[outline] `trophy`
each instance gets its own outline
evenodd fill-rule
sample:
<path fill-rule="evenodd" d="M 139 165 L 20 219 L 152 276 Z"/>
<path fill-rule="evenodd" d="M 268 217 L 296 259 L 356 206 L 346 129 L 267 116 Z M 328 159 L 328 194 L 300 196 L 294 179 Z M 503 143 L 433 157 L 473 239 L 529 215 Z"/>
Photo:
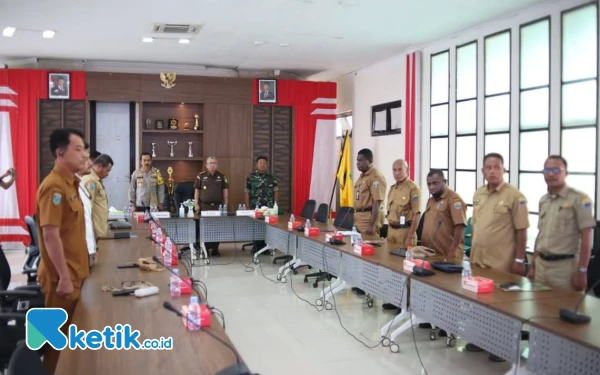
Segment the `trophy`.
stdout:
<path fill-rule="evenodd" d="M 177 141 L 167 141 L 167 142 L 170 147 L 170 155 L 169 155 L 172 159 L 174 156 L 174 147 L 177 143 Z"/>
<path fill-rule="evenodd" d="M 155 149 L 156 143 L 153 142 L 151 143 L 152 147 L 152 158 L 155 158 L 156 156 Z"/>
<path fill-rule="evenodd" d="M 190 124 L 187 122 L 185 122 L 183 128 L 185 130 L 189 130 L 190 128 Z"/>
<path fill-rule="evenodd" d="M 174 194 L 173 190 L 174 186 L 174 180 L 172 176 L 173 172 L 173 170 L 171 166 L 170 165 L 167 169 L 168 175 L 167 191 L 169 202 L 170 211 L 171 213 L 175 213 L 176 208 L 173 200 Z"/>
<path fill-rule="evenodd" d="M 172 119 L 169 119 L 169 125 L 171 130 L 177 130 L 178 128 L 178 120 L 174 118 L 170 118 Z"/>
<path fill-rule="evenodd" d="M 188 156 L 189 158 L 193 158 L 194 156 L 192 150 L 192 148 L 193 142 L 188 142 L 189 146 L 188 152 Z"/>
<path fill-rule="evenodd" d="M 147 129 L 149 130 L 152 129 L 152 123 L 151 119 L 147 118 L 145 122 L 146 128 Z"/>
<path fill-rule="evenodd" d="M 163 120 L 156 120 L 155 122 L 156 126 L 156 130 L 157 129 L 161 130 L 164 129 L 164 124 Z"/>
<path fill-rule="evenodd" d="M 197 114 L 194 115 L 195 121 L 194 130 L 198 130 L 199 124 L 199 115 Z"/>

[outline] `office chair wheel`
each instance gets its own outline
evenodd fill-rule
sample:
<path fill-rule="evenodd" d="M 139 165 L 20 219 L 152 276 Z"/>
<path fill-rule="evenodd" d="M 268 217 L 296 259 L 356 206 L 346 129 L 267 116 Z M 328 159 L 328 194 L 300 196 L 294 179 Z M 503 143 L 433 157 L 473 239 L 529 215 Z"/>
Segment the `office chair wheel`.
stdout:
<path fill-rule="evenodd" d="M 294 271 L 292 271 L 294 275 L 297 275 L 298 273 L 299 272 L 295 269 L 292 270 Z"/>
<path fill-rule="evenodd" d="M 281 276 L 280 282 L 285 283 L 287 282 L 287 278 L 288 277 L 284 276 L 282 278 Z"/>
<path fill-rule="evenodd" d="M 208 259 L 205 259 L 205 264 L 208 265 L 210 264 L 210 259 L 206 258 Z"/>
<path fill-rule="evenodd" d="M 313 288 L 317 288 L 318 286 L 318 282 L 315 282 L 312 284 Z"/>
<path fill-rule="evenodd" d="M 276 277 L 277 281 L 280 281 L 282 276 L 279 272 Z"/>
<path fill-rule="evenodd" d="M 253 263 L 255 264 L 259 264 L 259 260 L 257 258 L 253 258 Z"/>
<path fill-rule="evenodd" d="M 455 347 L 456 343 L 456 337 L 453 335 L 451 335 L 446 338 L 446 346 L 449 347 Z"/>
<path fill-rule="evenodd" d="M 391 343 L 391 340 L 389 338 L 385 337 L 382 340 L 382 345 L 385 347 L 389 347 Z"/>
<path fill-rule="evenodd" d="M 323 300 L 324 299 L 320 298 L 318 299 L 317 299 L 315 303 L 316 303 L 317 306 L 322 306 L 323 304 Z"/>
<path fill-rule="evenodd" d="M 435 341 L 437 339 L 437 335 L 435 331 L 436 330 L 432 330 L 430 333 L 429 339 L 432 341 Z"/>
<path fill-rule="evenodd" d="M 374 299 L 370 297 L 367 297 L 366 302 L 367 302 L 367 306 L 370 308 L 372 308 L 374 304 Z"/>
<path fill-rule="evenodd" d="M 399 345 L 395 343 L 391 343 L 390 349 L 392 353 L 399 353 Z"/>
<path fill-rule="evenodd" d="M 332 302 L 331 304 L 328 300 L 325 304 L 325 309 L 328 310 L 332 310 L 333 308 Z"/>
<path fill-rule="evenodd" d="M 309 281 L 307 276 L 305 276 L 304 279 L 304 283 L 308 283 Z"/>

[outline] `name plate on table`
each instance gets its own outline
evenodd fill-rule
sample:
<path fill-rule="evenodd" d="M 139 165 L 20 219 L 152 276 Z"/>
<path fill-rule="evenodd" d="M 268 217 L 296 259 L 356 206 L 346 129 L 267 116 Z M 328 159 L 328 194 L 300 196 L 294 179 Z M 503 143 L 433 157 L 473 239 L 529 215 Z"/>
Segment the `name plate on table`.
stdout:
<path fill-rule="evenodd" d="M 255 210 L 237 210 L 236 212 L 236 216 L 245 216 L 254 217 Z"/>
<path fill-rule="evenodd" d="M 213 217 L 222 216 L 220 211 L 210 210 L 206 211 L 201 211 L 201 216 L 204 217 Z"/>
<path fill-rule="evenodd" d="M 429 262 L 424 260 L 417 259 L 407 260 L 405 259 L 403 262 L 403 268 L 405 271 L 412 272 L 415 266 L 420 267 L 427 269 L 431 269 L 431 266 Z"/>
<path fill-rule="evenodd" d="M 159 219 L 163 218 L 163 219 L 167 218 L 171 218 L 171 215 L 169 211 L 160 211 L 158 212 L 152 212 L 151 214 L 154 219 Z"/>
<path fill-rule="evenodd" d="M 109 212 L 108 219 L 109 220 L 123 220 L 125 219 L 124 214 L 124 212 L 120 211 L 116 212 Z"/>
<path fill-rule="evenodd" d="M 481 277 L 476 276 L 474 277 L 469 277 L 462 280 L 462 285 L 463 289 L 469 290 L 469 291 L 477 293 L 490 293 L 494 291 L 494 284 L 493 280 Z"/>

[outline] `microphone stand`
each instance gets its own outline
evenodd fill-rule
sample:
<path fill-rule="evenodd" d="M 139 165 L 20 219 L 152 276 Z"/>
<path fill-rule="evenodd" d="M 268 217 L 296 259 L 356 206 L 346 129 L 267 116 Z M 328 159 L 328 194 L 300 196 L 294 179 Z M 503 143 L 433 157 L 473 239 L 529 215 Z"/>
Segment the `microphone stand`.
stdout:
<path fill-rule="evenodd" d="M 578 313 L 578 309 L 581 304 L 585 298 L 588 292 L 593 289 L 600 284 L 600 279 L 598 279 L 592 286 L 588 288 L 578 302 L 574 310 L 560 309 L 559 314 L 560 319 L 564 321 L 568 322 L 572 324 L 579 324 L 588 323 L 591 321 L 591 317 L 587 315 Z"/>

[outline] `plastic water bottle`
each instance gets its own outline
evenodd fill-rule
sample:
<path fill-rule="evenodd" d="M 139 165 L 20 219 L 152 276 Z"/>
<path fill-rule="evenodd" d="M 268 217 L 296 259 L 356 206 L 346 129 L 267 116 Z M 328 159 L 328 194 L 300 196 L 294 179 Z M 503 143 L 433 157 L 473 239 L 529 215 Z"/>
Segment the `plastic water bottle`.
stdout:
<path fill-rule="evenodd" d="M 199 297 L 195 296 L 190 297 L 190 302 L 188 306 L 188 330 L 193 331 L 200 330 L 201 324 L 201 310 L 200 306 L 198 302 L 198 298 Z"/>
<path fill-rule="evenodd" d="M 465 262 L 463 266 L 462 274 L 462 278 L 463 282 L 466 278 L 472 277 L 472 272 L 471 267 L 469 262 Z"/>
<path fill-rule="evenodd" d="M 276 216 L 279 214 L 279 211 L 277 203 L 278 202 L 274 202 L 273 211 L 273 215 Z"/>
<path fill-rule="evenodd" d="M 289 221 L 290 222 L 295 222 L 295 218 L 294 214 L 291 214 Z"/>
<path fill-rule="evenodd" d="M 165 248 L 163 254 L 163 260 L 165 264 L 167 267 L 171 267 L 172 263 L 172 253 L 173 247 L 170 238 L 167 238 L 165 245 Z"/>
<path fill-rule="evenodd" d="M 162 242 L 162 231 L 160 227 L 158 229 L 157 227 L 156 234 L 156 240 L 160 245 Z"/>
<path fill-rule="evenodd" d="M 223 215 L 223 206 L 221 203 L 219 206 L 219 214 L 222 215 Z"/>
<path fill-rule="evenodd" d="M 413 260 L 414 258 L 413 253 L 411 249 L 407 249 L 406 254 L 406 255 L 405 259 L 408 260 Z"/>
<path fill-rule="evenodd" d="M 223 216 L 227 216 L 227 205 L 225 204 L 223 204 L 222 210 L 222 214 Z"/>
<path fill-rule="evenodd" d="M 242 210 L 242 204 L 240 204 L 239 203 L 237 211 L 238 210 Z"/>
<path fill-rule="evenodd" d="M 184 209 L 183 204 L 180 204 L 179 213 L 179 217 L 181 218 L 185 217 L 185 207 Z"/>
<path fill-rule="evenodd" d="M 305 229 L 307 229 L 311 227 L 310 220 L 308 219 L 306 219 L 305 225 Z"/>
<path fill-rule="evenodd" d="M 242 204 L 242 210 L 246 210 L 247 209 L 245 204 L 246 203 Z"/>
<path fill-rule="evenodd" d="M 358 236 L 359 234 L 356 227 L 354 226 L 352 227 L 351 238 L 351 244 L 353 245 L 357 243 L 358 241 Z"/>
<path fill-rule="evenodd" d="M 179 277 L 178 278 L 179 273 L 179 269 L 175 269 L 172 271 L 176 274 L 170 276 L 170 292 L 171 296 L 176 297 L 180 296 L 181 294 L 181 281 Z"/>

